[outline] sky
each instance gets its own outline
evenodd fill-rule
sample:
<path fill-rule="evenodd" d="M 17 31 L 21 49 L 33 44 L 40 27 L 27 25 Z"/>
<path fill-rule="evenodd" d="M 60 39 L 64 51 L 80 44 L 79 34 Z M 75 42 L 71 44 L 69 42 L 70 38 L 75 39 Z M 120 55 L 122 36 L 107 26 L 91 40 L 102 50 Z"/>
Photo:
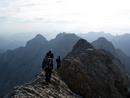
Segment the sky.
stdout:
<path fill-rule="evenodd" d="M 12 34 L 26 32 L 32 32 L 41 33 L 45 32 L 49 34 L 59 32 L 68 32 L 83 33 L 91 31 L 99 32 L 100 31 L 108 32 L 112 34 L 117 34 L 130 33 L 130 0 L 0 0 L 0 34 Z"/>

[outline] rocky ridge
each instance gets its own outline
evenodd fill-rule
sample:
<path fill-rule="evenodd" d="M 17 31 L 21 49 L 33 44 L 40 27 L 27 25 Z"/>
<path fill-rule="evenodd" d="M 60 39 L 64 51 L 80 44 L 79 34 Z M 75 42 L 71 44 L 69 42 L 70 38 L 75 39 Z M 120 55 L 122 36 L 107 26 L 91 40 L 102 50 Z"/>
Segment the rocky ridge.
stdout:
<path fill-rule="evenodd" d="M 42 71 L 34 80 L 29 83 L 26 84 L 22 86 L 18 86 L 14 88 L 13 92 L 11 93 L 7 96 L 4 98 L 81 98 L 81 97 L 72 92 L 68 87 L 60 78 L 57 74 L 57 72 L 53 72 L 52 79 L 51 78 L 51 83 L 47 84 L 46 83 L 44 80 L 44 74 Z"/>
<path fill-rule="evenodd" d="M 85 98 L 126 98 L 128 94 L 128 78 L 126 74 L 122 72 L 118 64 L 122 65 L 121 64 L 118 60 L 116 61 L 113 56 L 110 55 L 105 51 L 95 49 L 92 45 L 85 40 L 84 39 L 80 39 L 75 45 L 73 48 L 73 49 L 63 60 L 61 69 L 59 71 L 60 75 L 62 78 L 72 91 L 84 97 Z"/>

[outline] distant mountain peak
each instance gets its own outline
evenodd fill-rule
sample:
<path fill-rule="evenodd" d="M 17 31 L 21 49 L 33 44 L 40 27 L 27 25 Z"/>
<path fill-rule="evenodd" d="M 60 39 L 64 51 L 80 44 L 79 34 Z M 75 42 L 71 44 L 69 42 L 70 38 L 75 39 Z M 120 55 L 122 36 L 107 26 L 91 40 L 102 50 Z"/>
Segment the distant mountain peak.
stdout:
<path fill-rule="evenodd" d="M 29 45 L 38 44 L 42 44 L 47 42 L 47 39 L 43 36 L 41 34 L 37 34 L 33 39 L 28 41 L 27 43 L 27 47 Z"/>
<path fill-rule="evenodd" d="M 35 37 L 35 39 L 41 39 L 46 40 L 46 39 L 43 35 L 39 34 L 38 33 Z"/>
<path fill-rule="evenodd" d="M 98 40 L 103 41 L 109 42 L 108 41 L 105 37 L 101 37 L 99 38 L 98 39 Z"/>
<path fill-rule="evenodd" d="M 74 45 L 73 50 L 82 50 L 90 48 L 94 48 L 90 43 L 83 39 L 81 39 Z"/>
<path fill-rule="evenodd" d="M 65 31 L 64 33 L 61 33 L 57 34 L 56 38 L 60 38 L 66 35 Z"/>
<path fill-rule="evenodd" d="M 97 49 L 101 49 L 108 50 L 108 52 L 112 53 L 114 55 L 115 54 L 115 50 L 116 50 L 113 44 L 111 43 L 113 42 L 108 41 L 106 38 L 102 37 L 101 37 L 96 40 L 92 42 L 92 45 Z"/>
<path fill-rule="evenodd" d="M 58 38 L 63 38 L 74 37 L 78 37 L 76 34 L 63 32 L 64 33 L 60 33 L 55 37 L 57 38 L 60 39 Z"/>
<path fill-rule="evenodd" d="M 114 47 L 112 43 L 113 42 L 111 42 L 104 37 L 101 37 L 96 40 L 96 41 L 105 45 L 106 44 L 108 44 L 112 46 L 113 47 Z M 94 40 L 94 42 L 95 42 L 95 41 Z"/>
<path fill-rule="evenodd" d="M 126 55 L 124 54 L 126 53 L 122 53 L 124 52 L 119 49 L 116 49 L 112 43 L 112 42 L 109 41 L 105 38 L 102 37 L 98 39 L 96 41 L 92 42 L 92 45 L 97 49 L 101 49 L 102 51 L 102 49 L 109 53 L 110 55 L 115 57 L 115 58 L 120 60 L 122 64 L 121 65 L 120 67 L 125 71 L 127 70 L 129 73 L 129 69 L 128 71 L 129 67 L 128 67 L 130 63 L 128 59 L 130 58 Z"/>

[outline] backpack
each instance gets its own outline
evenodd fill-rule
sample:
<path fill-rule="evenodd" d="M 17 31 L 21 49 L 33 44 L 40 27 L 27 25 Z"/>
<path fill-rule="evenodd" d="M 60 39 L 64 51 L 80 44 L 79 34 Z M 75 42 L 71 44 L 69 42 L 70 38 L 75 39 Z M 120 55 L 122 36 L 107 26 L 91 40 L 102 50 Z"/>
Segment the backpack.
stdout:
<path fill-rule="evenodd" d="M 48 70 L 52 70 L 53 68 L 53 59 L 52 58 L 48 58 L 46 62 L 46 64 L 45 64 L 43 69 L 46 71 Z"/>

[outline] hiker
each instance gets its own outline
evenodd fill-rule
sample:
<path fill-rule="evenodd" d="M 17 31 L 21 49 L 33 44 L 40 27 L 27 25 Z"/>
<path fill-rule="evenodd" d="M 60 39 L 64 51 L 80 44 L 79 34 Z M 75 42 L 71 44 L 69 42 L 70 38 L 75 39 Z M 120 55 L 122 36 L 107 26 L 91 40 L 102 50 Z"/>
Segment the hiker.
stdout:
<path fill-rule="evenodd" d="M 49 58 L 54 58 L 54 56 L 52 52 L 50 51 L 46 54 L 48 57 Z"/>
<path fill-rule="evenodd" d="M 52 52 L 50 50 L 46 55 L 42 63 L 42 68 L 45 72 L 45 80 L 47 83 L 50 82 L 52 72 L 53 68 L 53 57 L 54 57 Z"/>
<path fill-rule="evenodd" d="M 56 59 L 57 64 L 57 68 L 58 70 L 61 66 L 61 61 L 60 56 Z"/>

